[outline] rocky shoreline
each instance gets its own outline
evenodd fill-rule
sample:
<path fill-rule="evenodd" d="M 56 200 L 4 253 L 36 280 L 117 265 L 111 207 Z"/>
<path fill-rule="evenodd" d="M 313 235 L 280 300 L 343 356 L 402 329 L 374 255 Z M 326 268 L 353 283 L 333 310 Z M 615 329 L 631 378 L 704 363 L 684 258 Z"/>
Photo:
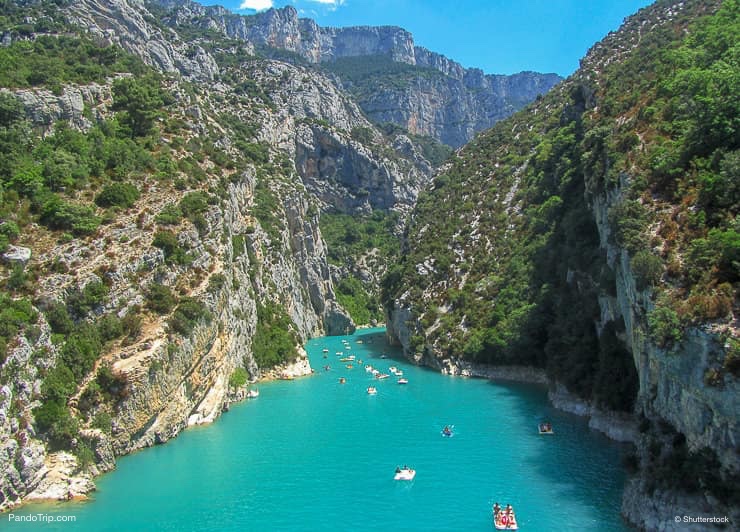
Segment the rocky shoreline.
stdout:
<path fill-rule="evenodd" d="M 548 398 L 553 405 L 560 410 L 580 416 L 589 418 L 589 427 L 602 433 L 614 441 L 632 443 L 636 443 L 638 434 L 636 421 L 630 414 L 604 410 L 568 392 L 563 385 L 548 378 L 543 369 L 527 366 L 507 366 L 475 364 L 457 360 L 445 359 L 439 366 L 433 365 L 439 369 L 442 374 L 526 383 L 547 386 L 548 390 Z"/>
<path fill-rule="evenodd" d="M 94 445 L 95 442 L 100 443 L 108 441 L 99 430 L 89 430 L 82 434 L 86 440 L 91 440 L 96 457 L 96 463 L 88 468 L 81 468 L 76 456 L 66 451 L 62 451 L 46 455 L 44 466 L 38 477 L 38 481 L 34 489 L 26 495 L 20 503 L 9 506 L 2 511 L 3 514 L 26 505 L 35 503 L 69 501 L 83 501 L 89 499 L 88 495 L 96 490 L 95 477 L 115 469 L 115 457 L 109 445 Z M 293 379 L 314 374 L 305 351 L 301 346 L 298 359 L 291 363 L 275 367 L 263 373 L 259 379 L 254 379 L 248 385 L 282 379 Z M 190 416 L 182 429 L 193 426 L 214 423 L 222 413 L 228 411 L 229 405 L 243 401 L 247 398 L 246 385 L 242 388 L 231 392 L 222 407 L 205 416 L 194 414 Z M 156 443 L 167 443 L 167 439 Z M 173 438 L 182 432 L 178 431 Z"/>

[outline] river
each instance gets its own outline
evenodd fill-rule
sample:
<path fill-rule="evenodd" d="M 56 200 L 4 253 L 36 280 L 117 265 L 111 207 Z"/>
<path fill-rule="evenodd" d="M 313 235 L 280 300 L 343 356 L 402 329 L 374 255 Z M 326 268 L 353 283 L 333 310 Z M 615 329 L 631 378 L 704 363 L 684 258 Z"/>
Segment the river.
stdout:
<path fill-rule="evenodd" d="M 548 404 L 545 390 L 540 386 L 446 376 L 410 364 L 385 343 L 383 329 L 367 329 L 350 336 L 311 339 L 306 346 L 315 374 L 307 378 L 259 384 L 260 397 L 235 405 L 212 425 L 188 429 L 173 441 L 119 459 L 117 470 L 97 479 L 98 489 L 87 502 L 31 505 L 15 511 L 15 515 L 72 515 L 75 523 L 13 523 L 3 514 L 0 529 L 17 530 L 41 528 L 48 530 L 244 530 L 459 531 L 492 530 L 491 504 L 513 504 L 521 530 L 628 530 L 619 513 L 624 476 L 620 463 L 620 446 L 588 428 L 586 420 L 558 411 Z M 385 372 L 392 365 L 403 371 L 408 384 L 398 384 L 395 376 L 380 381 L 364 370 L 365 363 Z M 407 464 L 418 472 L 411 482 L 393 481 L 395 468 Z M 537 424 L 546 419 L 553 424 L 555 435 L 538 435 Z M 350 370 L 336 353 L 357 357 Z M 445 425 L 453 426 L 453 437 L 443 437 L 440 432 Z M 378 395 L 367 395 L 367 386 L 376 386 Z"/>

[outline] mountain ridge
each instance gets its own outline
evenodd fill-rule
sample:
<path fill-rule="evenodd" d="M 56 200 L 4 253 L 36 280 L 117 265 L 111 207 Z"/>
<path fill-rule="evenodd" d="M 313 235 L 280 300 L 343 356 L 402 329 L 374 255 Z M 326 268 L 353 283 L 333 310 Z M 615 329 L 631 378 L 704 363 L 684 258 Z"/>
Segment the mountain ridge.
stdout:
<path fill-rule="evenodd" d="M 191 25 L 245 41 L 255 46 L 267 46 L 292 52 L 312 64 L 327 65 L 341 59 L 372 56 L 387 57 L 394 62 L 422 68 L 432 68 L 446 77 L 443 83 L 426 84 L 421 81 L 411 89 L 399 91 L 380 84 L 373 85 L 370 90 L 375 96 L 372 100 L 359 99 L 359 104 L 375 123 L 395 122 L 415 134 L 428 135 L 454 147 L 459 147 L 481 131 L 546 91 L 563 78 L 555 74 L 542 74 L 526 71 L 511 75 L 487 74 L 476 68 L 466 68 L 445 56 L 414 44 L 413 35 L 405 29 L 394 26 L 321 27 L 311 19 L 300 18 L 292 5 L 248 16 L 235 14 L 222 7 L 203 6 L 189 0 L 166 1 L 149 3 L 164 7 L 163 20 L 178 26 Z"/>

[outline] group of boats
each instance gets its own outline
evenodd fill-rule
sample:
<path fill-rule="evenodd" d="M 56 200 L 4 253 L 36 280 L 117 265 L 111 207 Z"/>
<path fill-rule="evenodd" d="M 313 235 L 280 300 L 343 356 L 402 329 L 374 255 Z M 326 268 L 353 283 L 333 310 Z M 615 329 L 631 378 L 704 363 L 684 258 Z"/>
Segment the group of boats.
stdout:
<path fill-rule="evenodd" d="M 496 502 L 492 510 L 494 527 L 498 530 L 518 530 L 518 523 L 512 506 L 508 504 L 502 509 Z M 403 371 L 395 366 L 390 366 L 387 374 L 368 364 L 364 366 L 366 372 L 371 374 L 376 380 L 383 380 L 389 378 L 391 374 L 398 377 L 398 384 L 407 384 L 408 380 L 403 375 Z M 394 480 L 399 481 L 410 481 L 415 478 L 416 470 L 405 465 L 395 469 Z M 362 366 L 362 360 L 356 360 L 356 356 L 338 350 L 336 354 L 341 362 L 356 362 Z M 551 423 L 545 422 L 538 424 L 539 434 L 554 434 Z M 446 425 L 441 431 L 442 437 L 449 438 L 454 435 L 454 426 Z M 377 395 L 378 391 L 376 386 L 368 386 L 365 391 L 369 395 Z M 342 340 L 346 350 L 350 350 L 351 346 L 347 340 Z M 339 377 L 339 384 L 346 383 L 346 377 Z M 325 359 L 329 351 L 326 347 L 323 351 Z M 330 371 L 330 365 L 324 366 L 325 371 Z M 346 366 L 351 370 L 351 363 Z M 363 343 L 359 339 L 356 343 Z M 385 355 L 379 358 L 388 358 Z"/>
<path fill-rule="evenodd" d="M 381 380 L 389 378 L 391 373 L 400 379 L 396 380 L 398 384 L 408 384 L 408 379 L 403 377 L 403 371 L 394 366 L 392 366 L 388 369 L 389 373 L 384 373 L 378 370 L 371 365 L 365 365 L 365 371 L 372 374 L 376 379 Z"/>

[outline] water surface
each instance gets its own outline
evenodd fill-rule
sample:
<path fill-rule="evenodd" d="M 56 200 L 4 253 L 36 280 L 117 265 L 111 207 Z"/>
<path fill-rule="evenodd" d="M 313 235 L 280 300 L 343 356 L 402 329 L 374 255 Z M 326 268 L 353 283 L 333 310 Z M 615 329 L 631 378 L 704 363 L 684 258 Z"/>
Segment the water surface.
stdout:
<path fill-rule="evenodd" d="M 490 509 L 493 502 L 514 504 L 521 530 L 627 530 L 619 515 L 623 480 L 619 446 L 587 427 L 585 420 L 557 411 L 548 404 L 544 388 L 530 385 L 492 383 L 486 380 L 449 377 L 402 361 L 398 353 L 386 345 L 382 329 L 369 329 L 351 336 L 312 339 L 306 346 L 316 375 L 302 379 L 261 384 L 259 398 L 235 405 L 213 425 L 189 429 L 171 442 L 121 458 L 116 471 L 99 478 L 92 502 L 26 506 L 15 514 L 75 514 L 76 523 L 9 523 L 6 516 L 0 516 L 0 529 L 86 530 L 341 530 L 364 531 L 413 530 L 492 530 Z M 393 364 L 403 371 L 410 384 L 400 386 L 393 377 L 378 382 L 358 364 L 349 370 L 335 353 L 351 354 L 383 371 Z M 393 481 L 395 466 L 406 464 L 418 470 L 413 482 Z M 556 435 L 539 436 L 536 425 L 544 418 L 553 423 Z M 452 439 L 440 436 L 445 424 L 455 425 Z M 370 384 L 378 388 L 376 397 L 365 393 Z M 341 339 L 348 340 L 351 350 L 344 349 Z"/>

